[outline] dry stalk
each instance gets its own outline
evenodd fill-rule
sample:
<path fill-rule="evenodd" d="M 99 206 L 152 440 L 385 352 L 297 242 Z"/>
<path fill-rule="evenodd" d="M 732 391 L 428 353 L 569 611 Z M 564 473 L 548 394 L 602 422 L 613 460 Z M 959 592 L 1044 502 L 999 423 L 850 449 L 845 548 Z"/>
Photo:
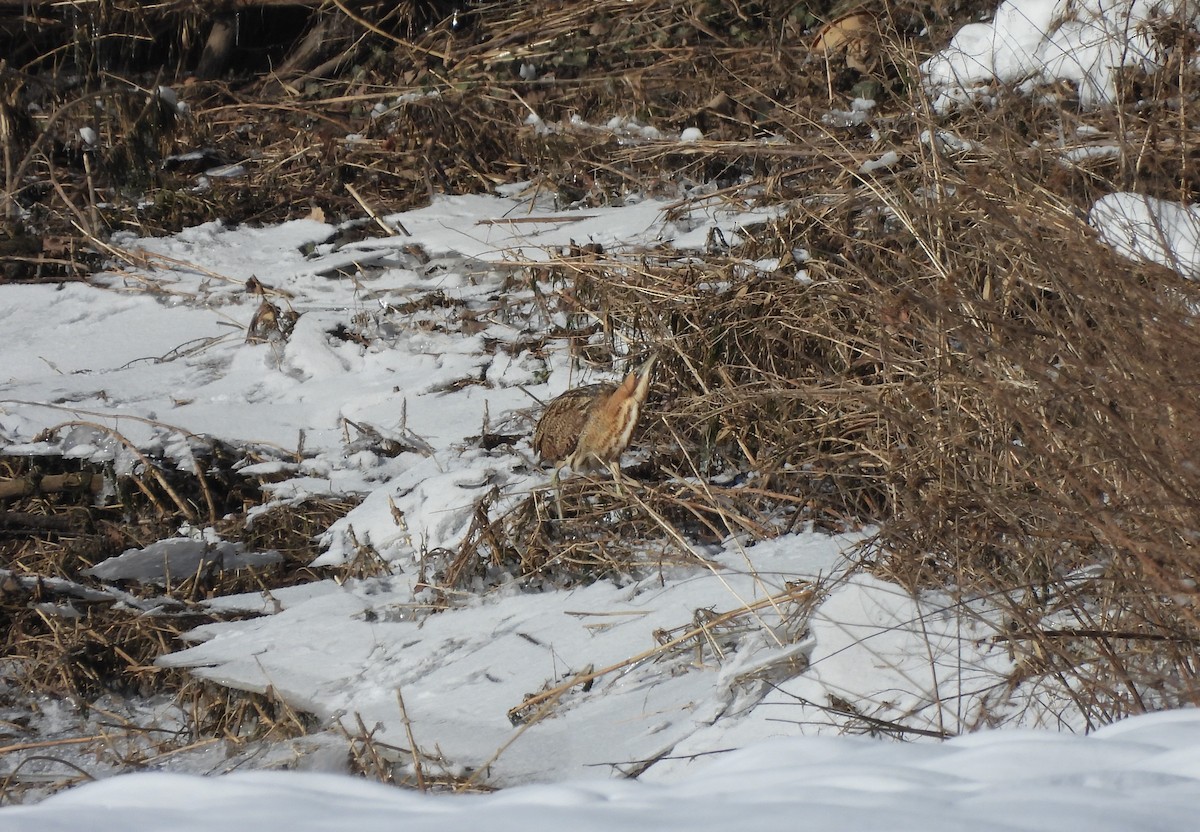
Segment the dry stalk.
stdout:
<path fill-rule="evenodd" d="M 813 600 L 813 588 L 806 584 L 789 588 L 783 591 L 752 602 L 743 602 L 741 606 L 716 615 L 697 626 L 690 628 L 655 647 L 608 666 L 572 676 L 569 680 L 540 693 L 526 698 L 522 703 L 509 711 L 509 719 L 515 722 L 536 722 L 549 714 L 552 710 L 544 706 L 555 704 L 570 689 L 651 659 L 656 659 L 697 638 L 706 637 L 713 628 L 745 615 L 755 616 L 760 609 L 778 609 L 781 604 L 799 602 L 806 604 Z M 531 708 L 538 709 L 532 717 L 526 716 Z"/>

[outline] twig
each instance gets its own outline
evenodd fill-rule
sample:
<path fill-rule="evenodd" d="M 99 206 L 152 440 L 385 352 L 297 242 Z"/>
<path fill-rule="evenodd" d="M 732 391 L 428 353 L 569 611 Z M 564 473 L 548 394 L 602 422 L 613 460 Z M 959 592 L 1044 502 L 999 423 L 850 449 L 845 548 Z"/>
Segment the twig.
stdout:
<path fill-rule="evenodd" d="M 396 690 L 397 699 L 401 714 L 402 720 L 410 747 L 418 790 L 422 792 L 427 792 L 427 785 L 424 777 L 421 753 L 416 742 L 413 732 L 411 721 L 408 715 L 400 686 Z"/>
<path fill-rule="evenodd" d="M 409 41 L 397 37 L 377 27 L 368 21 L 356 14 L 346 6 L 342 0 L 332 0 L 335 6 L 352 20 L 375 34 L 406 48 L 412 49 L 440 59 L 445 62 L 450 61 L 449 56 L 440 51 L 420 46 Z"/>
<path fill-rule="evenodd" d="M 402 223 L 397 220 L 395 227 L 386 222 L 360 194 L 352 184 L 346 183 L 345 188 L 371 218 L 390 236 L 396 236 L 398 232 L 410 237 L 412 236 Z"/>

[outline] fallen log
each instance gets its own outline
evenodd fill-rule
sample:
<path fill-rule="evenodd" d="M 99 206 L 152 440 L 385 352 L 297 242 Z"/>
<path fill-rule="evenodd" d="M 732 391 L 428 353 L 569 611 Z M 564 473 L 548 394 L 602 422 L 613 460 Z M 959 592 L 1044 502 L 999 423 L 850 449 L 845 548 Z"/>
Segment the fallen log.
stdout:
<path fill-rule="evenodd" d="M 19 497 L 37 494 L 55 493 L 72 490 L 82 490 L 97 491 L 103 486 L 103 475 L 88 473 L 68 473 L 61 474 L 0 480 L 0 499 Z"/>

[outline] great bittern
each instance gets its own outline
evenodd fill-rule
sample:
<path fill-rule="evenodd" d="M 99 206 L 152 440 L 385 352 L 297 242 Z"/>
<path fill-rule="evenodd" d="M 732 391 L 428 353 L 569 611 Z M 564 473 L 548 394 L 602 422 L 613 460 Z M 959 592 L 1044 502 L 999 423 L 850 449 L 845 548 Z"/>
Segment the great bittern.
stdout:
<path fill-rule="evenodd" d="M 572 389 L 551 401 L 546 407 L 535 430 L 533 447 L 542 460 L 552 463 L 555 467 L 551 483 L 556 490 L 559 516 L 563 516 L 559 488 L 559 469 L 565 465 L 578 472 L 599 463 L 609 469 L 620 490 L 620 456 L 629 444 L 647 394 L 655 356 L 651 356 L 639 371 L 629 373 L 620 385 L 603 383 Z"/>

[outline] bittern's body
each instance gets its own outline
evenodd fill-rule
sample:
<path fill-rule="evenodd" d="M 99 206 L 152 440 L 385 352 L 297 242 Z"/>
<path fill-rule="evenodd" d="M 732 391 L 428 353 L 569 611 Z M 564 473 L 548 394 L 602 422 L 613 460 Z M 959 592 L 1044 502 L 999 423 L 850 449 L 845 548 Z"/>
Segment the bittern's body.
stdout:
<path fill-rule="evenodd" d="M 620 456 L 628 446 L 648 392 L 651 371 L 654 361 L 653 357 L 637 372 L 631 372 L 620 385 L 598 384 L 569 390 L 548 404 L 537 426 L 532 446 L 542 459 L 555 465 L 554 483 L 558 478 L 558 469 L 565 465 L 577 471 L 599 464 L 608 467 L 618 481 Z"/>

